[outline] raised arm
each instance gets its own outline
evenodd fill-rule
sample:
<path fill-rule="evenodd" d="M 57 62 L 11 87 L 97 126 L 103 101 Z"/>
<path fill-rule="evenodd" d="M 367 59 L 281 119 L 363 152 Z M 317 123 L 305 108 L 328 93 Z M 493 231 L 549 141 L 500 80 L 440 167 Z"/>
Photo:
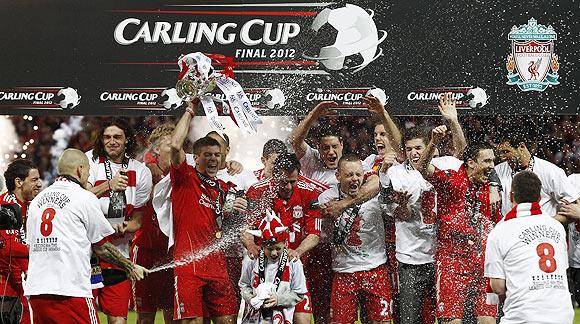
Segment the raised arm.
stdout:
<path fill-rule="evenodd" d="M 363 101 L 368 107 L 369 112 L 378 117 L 382 125 L 384 125 L 388 140 L 392 150 L 396 152 L 401 152 L 401 144 L 402 136 L 398 128 L 390 116 L 387 111 L 378 98 L 371 96 L 363 96 Z"/>
<path fill-rule="evenodd" d="M 185 159 L 185 153 L 183 149 L 183 145 L 187 137 L 189 130 L 189 126 L 191 121 L 194 116 L 193 103 L 188 101 L 187 105 L 186 110 L 177 124 L 172 135 L 171 142 L 171 158 L 172 164 L 176 166 L 181 164 Z"/>
<path fill-rule="evenodd" d="M 449 124 L 451 132 L 454 149 L 454 156 L 459 159 L 462 159 L 465 148 L 467 144 L 465 137 L 460 124 L 458 118 L 455 99 L 453 99 L 452 93 L 448 92 L 441 96 L 439 103 L 439 109 L 442 115 L 446 120 Z"/>
<path fill-rule="evenodd" d="M 313 125 L 318 119 L 327 115 L 333 112 L 333 108 L 339 105 L 333 101 L 323 101 L 316 106 L 299 124 L 291 133 L 289 137 L 289 140 L 293 148 L 298 159 L 300 159 L 305 155 L 307 147 L 305 140 L 310 130 Z"/>
<path fill-rule="evenodd" d="M 419 160 L 418 165 L 418 170 L 423 176 L 426 179 L 432 175 L 435 171 L 434 167 L 431 163 L 437 146 L 446 135 L 447 133 L 447 128 L 444 124 L 440 126 L 438 126 L 432 130 L 432 135 L 431 139 L 424 152 Z"/>

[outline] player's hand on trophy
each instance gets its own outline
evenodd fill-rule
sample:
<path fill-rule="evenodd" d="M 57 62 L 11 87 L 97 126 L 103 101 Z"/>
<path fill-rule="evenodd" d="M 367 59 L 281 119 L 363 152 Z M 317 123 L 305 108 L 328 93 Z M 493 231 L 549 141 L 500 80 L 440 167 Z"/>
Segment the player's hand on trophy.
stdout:
<path fill-rule="evenodd" d="M 457 112 L 456 105 L 456 101 L 453 97 L 453 93 L 452 92 L 448 92 L 446 93 L 441 95 L 440 98 L 438 107 L 443 117 L 447 120 L 457 120 L 458 117 Z"/>
<path fill-rule="evenodd" d="M 311 113 L 314 117 L 319 118 L 326 116 L 330 114 L 334 114 L 337 112 L 334 108 L 338 107 L 338 103 L 334 101 L 323 101 L 321 102 L 315 106 Z"/>
<path fill-rule="evenodd" d="M 447 128 L 445 125 L 441 125 L 436 127 L 432 130 L 432 142 L 435 144 L 439 144 L 447 134 Z"/>
<path fill-rule="evenodd" d="M 187 102 L 186 109 L 185 111 L 191 115 L 191 117 L 195 117 L 195 107 L 197 107 L 198 106 L 200 102 L 199 98 L 195 98 L 192 100 Z"/>
<path fill-rule="evenodd" d="M 407 206 L 412 195 L 412 194 L 405 191 L 399 192 L 401 191 L 393 191 L 393 193 L 391 197 L 391 201 L 399 205 L 400 206 Z"/>
<path fill-rule="evenodd" d="M 245 212 L 247 209 L 248 204 L 246 199 L 242 197 L 239 197 L 234 200 L 233 207 L 234 210 L 240 212 Z"/>
<path fill-rule="evenodd" d="M 241 173 L 243 170 L 243 165 L 239 162 L 232 160 L 226 162 L 226 166 L 228 174 L 232 176 Z"/>
<path fill-rule="evenodd" d="M 363 103 L 368 106 L 368 110 L 371 114 L 375 115 L 379 115 L 383 113 L 385 109 L 385 108 L 382 104 L 379 99 L 373 96 L 367 95 L 362 98 Z"/>
<path fill-rule="evenodd" d="M 150 272 L 148 269 L 141 266 L 137 264 L 134 264 L 132 269 L 127 273 L 128 278 L 132 281 L 138 281 L 144 279 Z"/>
<path fill-rule="evenodd" d="M 277 306 L 278 302 L 277 295 L 276 293 L 270 293 L 270 296 L 265 300 L 264 301 L 263 307 L 267 308 L 271 308 L 272 307 Z"/>
<path fill-rule="evenodd" d="M 126 170 L 119 170 L 111 180 L 109 180 L 109 185 L 111 190 L 114 191 L 123 191 L 127 188 L 128 182 L 128 177 L 126 174 Z"/>
<path fill-rule="evenodd" d="M 395 163 L 397 155 L 395 152 L 391 151 L 389 152 L 387 152 L 383 158 L 383 162 L 382 162 L 380 170 L 382 173 L 386 173 L 389 168 Z"/>

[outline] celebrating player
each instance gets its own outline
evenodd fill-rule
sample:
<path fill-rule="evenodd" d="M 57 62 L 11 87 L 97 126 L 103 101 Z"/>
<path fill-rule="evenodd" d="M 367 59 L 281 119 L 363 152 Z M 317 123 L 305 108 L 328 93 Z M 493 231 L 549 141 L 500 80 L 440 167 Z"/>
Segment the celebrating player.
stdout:
<path fill-rule="evenodd" d="M 163 310 L 165 323 L 170 323 L 173 316 L 173 302 L 169 296 L 173 296 L 173 277 L 170 269 L 153 273 L 144 280 L 133 283 L 131 303 L 132 307 L 137 313 L 137 321 L 141 324 L 154 324 L 157 309 Z M 131 248 L 131 261 L 149 268 L 170 261 L 172 257 L 168 253 L 168 238 L 160 230 L 157 218 L 150 201 L 144 210 L 141 227 L 135 233 Z M 155 185 L 165 175 L 169 174 L 170 164 L 170 150 L 171 136 L 176 126 L 169 124 L 164 124 L 154 129 L 148 139 L 150 151 L 156 162 L 145 165 L 154 173 L 157 168 L 161 176 L 152 178 Z"/>
<path fill-rule="evenodd" d="M 333 247 L 332 252 L 332 268 L 334 275 L 332 286 L 331 307 L 332 323 L 354 323 L 357 319 L 357 307 L 360 299 L 364 305 L 367 313 L 368 319 L 374 323 L 386 323 L 391 320 L 391 299 L 390 286 L 387 275 L 384 224 L 379 202 L 377 197 L 348 209 L 335 220 L 332 232 Z M 345 155 L 339 160 L 337 174 L 339 184 L 332 187 L 320 195 L 319 202 L 323 205 L 331 201 L 341 199 L 346 196 L 356 197 L 362 185 L 364 177 L 362 163 L 355 155 Z"/>
<path fill-rule="evenodd" d="M 174 301 L 174 318 L 182 323 L 202 323 L 205 314 L 216 323 L 234 323 L 237 312 L 235 294 L 226 270 L 226 263 L 224 255 L 217 245 L 217 239 L 222 236 L 217 221 L 222 215 L 225 192 L 229 189 L 226 183 L 216 178 L 222 158 L 219 142 L 209 137 L 198 139 L 193 146 L 196 165 L 194 168 L 186 163 L 183 145 L 187 136 L 190 122 L 194 114 L 191 102 L 177 125 L 171 139 L 171 164 L 170 173 L 172 189 L 173 230 L 175 242 L 173 253 L 174 261 L 190 260 L 174 269 L 175 296 Z M 244 212 L 247 204 L 244 198 L 236 198 L 233 208 L 239 212 Z"/>
<path fill-rule="evenodd" d="M 115 230 L 115 234 L 108 238 L 121 252 L 127 259 L 130 255 L 130 240 L 141 225 L 141 220 L 145 206 L 150 197 L 152 186 L 152 176 L 150 170 L 142 163 L 133 158 L 135 147 L 135 140 L 133 132 L 125 120 L 116 118 L 105 122 L 101 128 L 95 141 L 93 150 L 86 153 L 91 163 L 88 189 L 98 197 L 101 204 L 101 209 Z M 130 282 L 124 280 L 95 290 L 94 295 L 110 323 L 125 324 L 131 292 Z M 101 262 L 99 266 L 115 276 L 121 269 L 106 262 Z"/>
<path fill-rule="evenodd" d="M 264 216 L 267 210 L 272 210 L 281 220 L 282 224 L 288 228 L 288 255 L 290 260 L 294 261 L 298 260 L 316 246 L 319 240 L 320 232 L 320 213 L 318 209 L 313 209 L 313 204 L 318 200 L 318 195 L 311 185 L 300 179 L 300 163 L 294 154 L 285 153 L 278 156 L 274 164 L 272 178 L 258 182 L 249 189 L 246 196 L 251 205 L 256 206 L 256 210 L 250 210 L 251 214 L 257 216 L 256 221 Z M 296 307 L 294 314 L 294 323 L 310 323 L 312 312 L 310 294 L 306 293 L 305 298 Z M 259 248 L 254 242 L 253 237 L 245 234 L 244 243 L 251 259 L 255 259 L 259 253 Z"/>
<path fill-rule="evenodd" d="M 432 132 L 432 138 L 418 163 L 418 169 L 426 179 L 435 187 L 438 197 L 438 216 L 439 220 L 438 245 L 436 253 L 438 289 L 437 314 L 443 323 L 460 323 L 464 315 L 464 305 L 468 298 L 472 298 L 475 306 L 475 312 L 480 323 L 494 323 L 497 312 L 497 305 L 486 304 L 485 292 L 487 284 L 483 276 L 484 253 L 487 234 L 501 217 L 499 211 L 492 215 L 490 203 L 489 186 L 489 176 L 494 166 L 494 154 L 491 148 L 483 144 L 468 146 L 464 154 L 464 162 L 454 169 L 442 170 L 430 164 L 436 146 L 445 136 L 447 132 L 446 126 L 438 126 Z"/>
<path fill-rule="evenodd" d="M 485 276 L 490 278 L 490 285 L 494 292 L 505 298 L 502 323 L 540 323 L 569 324 L 573 323 L 574 313 L 569 293 L 566 271 L 568 264 L 566 234 L 563 226 L 550 215 L 543 213 L 540 202 L 541 198 L 542 184 L 535 172 L 523 171 L 515 175 L 511 183 L 510 198 L 513 208 L 505 217 L 489 234 L 485 256 Z"/>
<path fill-rule="evenodd" d="M 264 166 L 264 168 L 254 171 L 255 175 L 259 181 L 272 177 L 272 170 L 276 159 L 280 154 L 287 153 L 287 148 L 283 141 L 276 139 L 270 139 L 264 144 L 262 154 L 261 161 Z"/>
<path fill-rule="evenodd" d="M 31 323 L 27 300 L 24 296 L 22 284 L 22 273 L 27 272 L 28 260 L 28 248 L 25 244 L 25 227 L 19 229 L 11 230 L 1 230 L 0 235 L 2 242 L 0 249 L 0 288 L 2 292 L 0 297 L 1 313 L 1 319 L 14 321 L 21 316 L 20 323 Z M 4 174 L 6 185 L 8 191 L 0 196 L 0 204 L 16 204 L 21 212 L 22 224 L 26 224 L 27 211 L 30 201 L 36 197 L 42 188 L 42 183 L 38 169 L 30 160 L 18 159 L 9 164 Z"/>
<path fill-rule="evenodd" d="M 89 175 L 89 160 L 83 152 L 75 149 L 66 149 L 60 159 L 57 166 L 59 175 L 55 182 L 40 194 L 31 202 L 27 224 L 27 243 L 30 247 L 30 260 L 27 280 L 25 286 L 25 295 L 29 296 L 35 323 L 99 323 L 91 291 L 90 268 L 91 246 L 100 257 L 126 271 L 129 278 L 133 280 L 141 280 L 148 271 L 129 261 L 109 242 L 104 238 L 115 232 L 102 213 L 98 199 L 91 193 L 85 189 Z"/>

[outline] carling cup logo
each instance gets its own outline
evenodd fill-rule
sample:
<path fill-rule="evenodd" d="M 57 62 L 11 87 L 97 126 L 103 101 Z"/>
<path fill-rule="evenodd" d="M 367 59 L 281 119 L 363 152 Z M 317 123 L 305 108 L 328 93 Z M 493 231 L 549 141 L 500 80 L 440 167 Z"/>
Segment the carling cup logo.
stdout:
<path fill-rule="evenodd" d="M 535 19 L 531 18 L 528 23 L 519 27 L 513 26 L 507 38 L 512 41 L 512 53 L 508 56 L 506 67 L 508 71 L 508 85 L 516 85 L 523 91 L 543 91 L 549 86 L 559 84 L 557 72 L 559 68 L 558 57 L 554 53 L 554 41 L 558 38 L 552 26 L 539 25 Z"/>

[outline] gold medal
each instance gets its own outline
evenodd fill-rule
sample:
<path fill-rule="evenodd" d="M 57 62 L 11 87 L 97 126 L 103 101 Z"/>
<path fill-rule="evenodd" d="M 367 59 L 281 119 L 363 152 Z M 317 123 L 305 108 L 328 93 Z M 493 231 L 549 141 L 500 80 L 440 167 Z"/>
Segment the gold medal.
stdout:
<path fill-rule="evenodd" d="M 216 238 L 219 239 L 222 237 L 222 233 L 223 232 L 219 231 L 215 233 Z"/>

